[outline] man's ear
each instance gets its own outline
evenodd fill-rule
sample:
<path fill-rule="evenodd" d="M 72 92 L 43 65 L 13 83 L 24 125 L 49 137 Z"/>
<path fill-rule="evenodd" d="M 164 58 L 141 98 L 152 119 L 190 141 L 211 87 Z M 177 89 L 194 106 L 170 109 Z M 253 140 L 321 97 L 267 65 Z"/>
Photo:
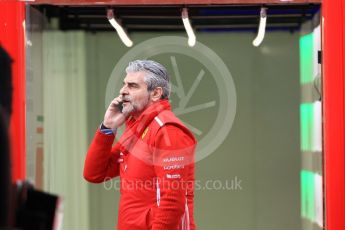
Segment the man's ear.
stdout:
<path fill-rule="evenodd" d="M 163 90 L 162 87 L 156 87 L 155 89 L 151 91 L 151 100 L 155 102 L 156 101 L 160 100 L 163 94 Z"/>

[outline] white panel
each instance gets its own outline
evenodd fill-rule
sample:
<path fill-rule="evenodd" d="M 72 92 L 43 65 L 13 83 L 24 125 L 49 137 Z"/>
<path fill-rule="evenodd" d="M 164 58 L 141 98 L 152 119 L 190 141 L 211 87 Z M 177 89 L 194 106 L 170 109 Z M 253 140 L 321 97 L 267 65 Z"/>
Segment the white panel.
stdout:
<path fill-rule="evenodd" d="M 314 196 L 315 200 L 315 220 L 318 225 L 322 228 L 323 228 L 323 189 L 322 191 L 323 185 L 322 176 L 318 174 L 315 174 L 314 178 L 315 184 L 314 182 L 315 188 L 314 190 L 315 192 Z"/>
<path fill-rule="evenodd" d="M 321 152 L 322 150 L 322 106 L 320 101 L 318 101 L 313 103 L 313 115 L 314 119 L 313 120 L 314 124 L 313 125 L 312 150 L 317 152 Z"/>
<path fill-rule="evenodd" d="M 318 50 L 321 50 L 321 38 L 320 25 L 316 27 L 315 26 L 313 33 L 313 77 L 317 76 L 317 74 L 321 73 L 321 68 L 319 64 L 318 63 Z"/>

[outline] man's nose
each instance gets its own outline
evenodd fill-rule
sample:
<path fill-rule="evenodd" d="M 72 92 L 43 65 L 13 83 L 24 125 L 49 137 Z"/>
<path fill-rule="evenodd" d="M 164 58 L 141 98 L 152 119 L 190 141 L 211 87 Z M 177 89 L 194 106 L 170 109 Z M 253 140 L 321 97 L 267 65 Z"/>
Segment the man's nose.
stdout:
<path fill-rule="evenodd" d="M 128 91 L 126 85 L 124 85 L 120 90 L 120 94 L 123 95 L 129 94 L 128 93 Z"/>

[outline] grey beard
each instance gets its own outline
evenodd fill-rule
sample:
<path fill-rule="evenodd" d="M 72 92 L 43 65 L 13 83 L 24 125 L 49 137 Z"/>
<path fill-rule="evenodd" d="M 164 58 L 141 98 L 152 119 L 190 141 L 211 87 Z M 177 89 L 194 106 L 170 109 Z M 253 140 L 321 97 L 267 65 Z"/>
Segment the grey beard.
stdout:
<path fill-rule="evenodd" d="M 124 106 L 122 110 L 122 114 L 123 113 L 128 115 L 134 113 L 139 113 L 143 111 L 149 102 L 150 98 L 149 94 L 145 102 L 141 104 L 134 104 L 131 102 L 128 103 L 128 105 Z M 129 98 L 124 98 L 127 99 L 131 99 Z"/>
<path fill-rule="evenodd" d="M 129 114 L 135 110 L 135 109 L 131 103 L 129 103 L 129 104 L 123 107 L 122 112 L 122 113 L 127 114 Z"/>

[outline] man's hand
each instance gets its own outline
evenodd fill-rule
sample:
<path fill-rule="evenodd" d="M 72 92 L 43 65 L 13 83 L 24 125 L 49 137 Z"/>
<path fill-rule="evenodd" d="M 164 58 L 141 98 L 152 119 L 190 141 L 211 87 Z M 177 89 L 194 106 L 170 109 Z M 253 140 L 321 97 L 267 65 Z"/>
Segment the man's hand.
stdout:
<path fill-rule="evenodd" d="M 120 104 L 122 103 L 122 96 L 120 95 L 112 100 L 106 111 L 103 122 L 104 126 L 114 129 L 119 127 L 124 123 L 126 118 L 126 114 L 122 113 Z"/>

